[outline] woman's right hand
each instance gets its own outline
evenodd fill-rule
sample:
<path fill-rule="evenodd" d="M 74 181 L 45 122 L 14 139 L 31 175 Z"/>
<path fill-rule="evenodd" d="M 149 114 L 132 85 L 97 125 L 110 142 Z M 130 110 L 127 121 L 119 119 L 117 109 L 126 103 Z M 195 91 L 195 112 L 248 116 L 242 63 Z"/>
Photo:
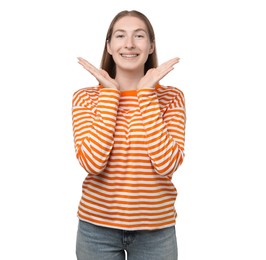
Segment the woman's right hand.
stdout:
<path fill-rule="evenodd" d="M 83 66 L 84 70 L 85 69 L 93 75 L 103 87 L 107 88 L 111 88 L 119 90 L 119 86 L 117 82 L 112 78 L 109 75 L 105 70 L 99 69 L 94 66 L 86 60 L 80 57 L 78 57 L 78 63 Z"/>

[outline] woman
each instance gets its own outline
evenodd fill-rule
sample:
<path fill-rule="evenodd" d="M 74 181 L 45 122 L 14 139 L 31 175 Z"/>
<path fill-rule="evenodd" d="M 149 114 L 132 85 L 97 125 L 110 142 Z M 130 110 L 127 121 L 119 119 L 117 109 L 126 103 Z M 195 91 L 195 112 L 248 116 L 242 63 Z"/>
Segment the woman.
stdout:
<path fill-rule="evenodd" d="M 79 260 L 91 259 L 96 260 L 116 260 L 125 259 L 125 250 L 129 260 L 140 260 L 144 259 L 161 260 L 177 260 L 177 246 L 175 228 L 175 222 L 176 214 L 174 206 L 177 193 L 171 179 L 172 175 L 182 163 L 184 155 L 185 117 L 184 94 L 175 87 L 159 85 L 159 81 L 172 70 L 174 65 L 179 62 L 179 58 L 174 58 L 157 67 L 157 58 L 154 32 L 152 26 L 146 16 L 137 11 L 122 11 L 115 16 L 108 29 L 100 70 L 95 67 L 83 58 L 78 58 L 78 62 L 99 81 L 99 86 L 80 89 L 73 94 L 73 123 L 75 148 L 78 161 L 88 174 L 83 184 L 82 195 L 78 212 L 79 222 L 76 253 Z"/>

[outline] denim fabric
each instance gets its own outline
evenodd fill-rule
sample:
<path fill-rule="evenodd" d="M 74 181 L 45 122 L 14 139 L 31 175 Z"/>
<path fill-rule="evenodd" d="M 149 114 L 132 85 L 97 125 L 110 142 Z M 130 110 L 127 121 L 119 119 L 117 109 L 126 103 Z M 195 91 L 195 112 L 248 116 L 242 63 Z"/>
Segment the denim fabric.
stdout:
<path fill-rule="evenodd" d="M 143 230 L 129 231 L 103 227 L 99 226 L 79 220 L 79 224 L 78 228 L 77 237 L 76 252 L 78 260 L 126 260 L 124 259 L 133 260 L 177 260 L 177 245 L 175 228 L 174 226 L 162 229 L 154 230 Z M 125 250 L 127 254 L 127 259 L 126 257 Z"/>

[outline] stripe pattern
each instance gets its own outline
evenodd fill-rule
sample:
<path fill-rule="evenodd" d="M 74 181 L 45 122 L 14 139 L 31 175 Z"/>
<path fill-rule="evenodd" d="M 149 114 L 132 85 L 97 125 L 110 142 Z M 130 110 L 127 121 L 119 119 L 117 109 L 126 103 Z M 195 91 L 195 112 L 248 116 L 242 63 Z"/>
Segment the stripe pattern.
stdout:
<path fill-rule="evenodd" d="M 102 226 L 128 230 L 158 229 L 175 225 L 176 213 L 174 205 L 177 196 L 177 192 L 171 180 L 172 175 L 182 163 L 184 158 L 185 126 L 186 119 L 184 95 L 178 88 L 158 85 L 155 89 L 147 88 L 136 91 L 125 91 L 121 93 L 117 90 L 104 88 L 100 86 L 86 88 L 76 91 L 73 96 L 72 112 L 75 149 L 77 158 L 81 166 L 86 170 L 88 174 L 83 183 L 82 190 L 82 197 L 79 204 L 78 215 L 80 219 Z"/>

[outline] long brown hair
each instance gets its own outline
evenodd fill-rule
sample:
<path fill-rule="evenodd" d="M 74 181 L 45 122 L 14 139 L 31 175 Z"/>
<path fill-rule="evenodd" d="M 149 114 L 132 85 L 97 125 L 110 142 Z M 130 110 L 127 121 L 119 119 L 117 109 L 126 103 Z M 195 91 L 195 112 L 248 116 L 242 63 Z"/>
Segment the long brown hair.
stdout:
<path fill-rule="evenodd" d="M 112 78 L 115 78 L 116 74 L 116 66 L 114 61 L 112 57 L 113 56 L 109 54 L 107 50 L 107 44 L 108 40 L 110 43 L 113 30 L 113 28 L 116 22 L 120 19 L 126 16 L 131 16 L 136 17 L 142 20 L 145 24 L 148 30 L 148 34 L 151 42 L 155 43 L 155 34 L 152 26 L 149 20 L 145 15 L 138 11 L 134 10 L 129 11 L 125 10 L 120 12 L 113 18 L 113 19 L 108 29 L 106 37 L 104 49 L 101 62 L 101 68 L 107 71 Z M 149 55 L 144 67 L 144 73 L 146 74 L 147 71 L 152 68 L 156 68 L 158 65 L 158 61 L 157 56 L 156 47 L 155 45 L 154 51 Z"/>

